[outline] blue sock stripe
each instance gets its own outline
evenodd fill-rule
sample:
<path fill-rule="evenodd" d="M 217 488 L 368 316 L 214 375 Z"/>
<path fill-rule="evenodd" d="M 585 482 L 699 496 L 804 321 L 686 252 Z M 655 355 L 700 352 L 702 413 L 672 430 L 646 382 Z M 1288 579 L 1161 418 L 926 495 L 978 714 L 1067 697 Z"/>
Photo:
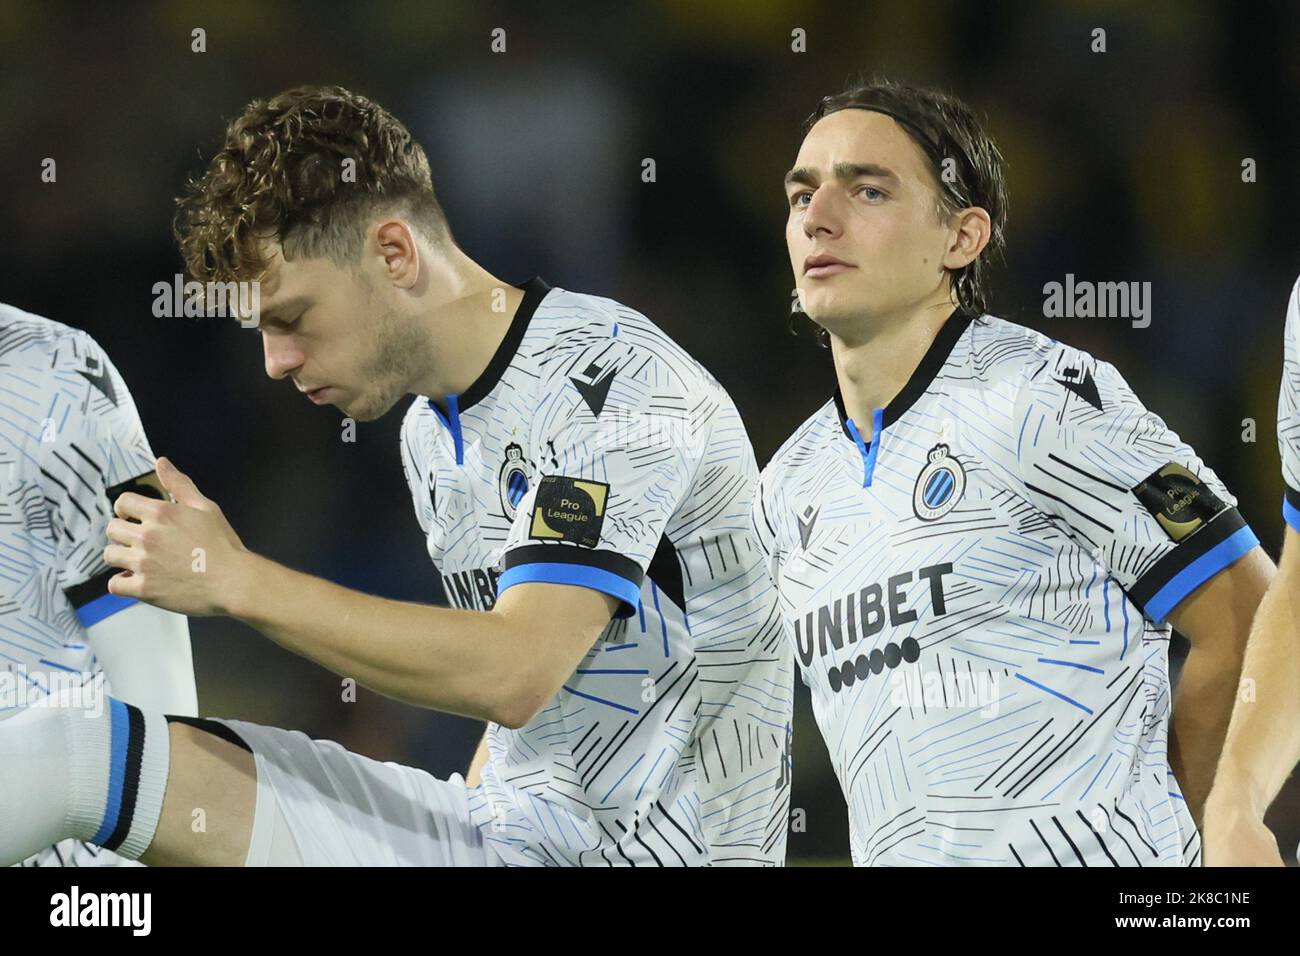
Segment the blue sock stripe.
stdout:
<path fill-rule="evenodd" d="M 105 594 L 76 609 L 77 619 L 83 627 L 88 628 L 114 614 L 138 603 L 138 599 L 109 594 Z"/>
<path fill-rule="evenodd" d="M 99 846 L 107 841 L 116 829 L 121 810 L 122 794 L 125 777 L 129 728 L 129 721 L 126 705 L 115 698 L 110 698 L 109 718 L 111 739 L 109 784 L 104 818 L 99 829 L 89 842 Z"/>

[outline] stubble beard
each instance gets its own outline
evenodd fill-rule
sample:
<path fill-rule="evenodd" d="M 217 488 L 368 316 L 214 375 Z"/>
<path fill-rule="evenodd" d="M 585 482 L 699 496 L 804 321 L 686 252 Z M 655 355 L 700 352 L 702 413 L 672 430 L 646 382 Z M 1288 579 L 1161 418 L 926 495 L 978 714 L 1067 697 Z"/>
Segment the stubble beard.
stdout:
<path fill-rule="evenodd" d="M 359 421 L 371 421 L 385 414 L 410 391 L 410 383 L 419 378 L 419 370 L 430 364 L 429 343 L 416 324 L 395 312 L 388 312 L 376 319 L 371 358 L 361 370 L 360 379 L 364 391 L 355 407 L 347 411 L 351 417 Z"/>

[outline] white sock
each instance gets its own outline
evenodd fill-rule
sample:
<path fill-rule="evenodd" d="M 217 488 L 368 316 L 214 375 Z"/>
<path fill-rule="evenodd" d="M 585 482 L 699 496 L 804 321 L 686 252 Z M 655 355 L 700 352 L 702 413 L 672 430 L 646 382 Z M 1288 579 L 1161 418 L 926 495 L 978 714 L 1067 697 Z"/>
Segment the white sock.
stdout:
<path fill-rule="evenodd" d="M 146 713 L 109 697 L 99 714 L 86 708 L 33 706 L 0 723 L 0 866 L 15 863 L 66 838 L 88 841 L 134 860 L 144 853 L 152 841 L 160 817 L 169 766 L 170 748 L 167 720 L 162 714 Z"/>

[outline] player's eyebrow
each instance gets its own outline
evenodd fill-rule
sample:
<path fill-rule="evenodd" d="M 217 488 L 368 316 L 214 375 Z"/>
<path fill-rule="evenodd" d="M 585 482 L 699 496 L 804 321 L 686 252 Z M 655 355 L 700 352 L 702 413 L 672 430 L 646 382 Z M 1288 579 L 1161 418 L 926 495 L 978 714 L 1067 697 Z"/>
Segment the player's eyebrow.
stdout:
<path fill-rule="evenodd" d="M 290 314 L 307 304 L 308 300 L 306 296 L 295 296 L 261 311 L 259 325 L 278 324 L 282 322 L 282 317 Z"/>
<path fill-rule="evenodd" d="M 832 167 L 833 177 L 841 181 L 851 181 L 863 176 L 888 180 L 895 184 L 899 182 L 898 177 L 889 168 L 873 163 L 859 163 L 839 162 Z M 818 168 L 805 166 L 792 169 L 786 174 L 784 183 L 787 187 L 793 184 L 803 185 L 815 188 L 821 182 L 821 173 Z"/>

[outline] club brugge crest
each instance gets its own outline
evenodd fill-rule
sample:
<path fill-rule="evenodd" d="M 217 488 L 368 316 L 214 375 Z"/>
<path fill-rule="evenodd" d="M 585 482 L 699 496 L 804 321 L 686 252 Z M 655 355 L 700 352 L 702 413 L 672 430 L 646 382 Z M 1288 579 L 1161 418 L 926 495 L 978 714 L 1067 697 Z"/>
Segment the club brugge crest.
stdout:
<path fill-rule="evenodd" d="M 499 488 L 502 505 L 507 518 L 513 521 L 519 504 L 527 493 L 528 487 L 527 475 L 524 466 L 521 446 L 512 442 L 506 449 L 506 458 L 499 475 Z"/>
<path fill-rule="evenodd" d="M 951 511 L 959 501 L 964 490 L 965 480 L 964 470 L 959 462 L 949 454 L 949 447 L 941 443 L 934 446 L 928 454 L 928 463 L 921 471 L 915 484 L 913 500 L 914 512 L 922 521 L 932 521 L 940 519 Z"/>

